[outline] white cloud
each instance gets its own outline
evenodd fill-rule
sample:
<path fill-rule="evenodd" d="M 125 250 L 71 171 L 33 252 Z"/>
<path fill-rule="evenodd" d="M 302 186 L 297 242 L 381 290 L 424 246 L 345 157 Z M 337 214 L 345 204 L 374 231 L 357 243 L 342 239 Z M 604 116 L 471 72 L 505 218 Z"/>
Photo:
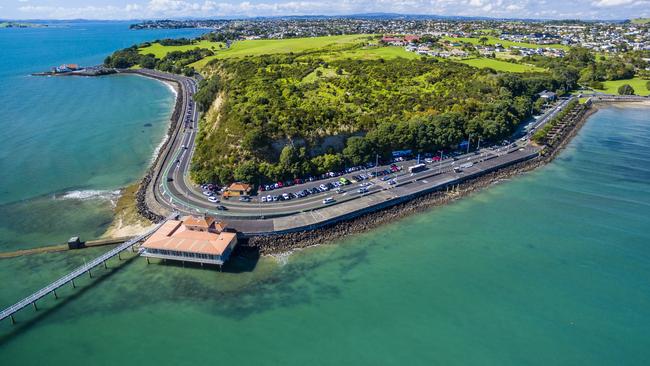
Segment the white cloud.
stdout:
<path fill-rule="evenodd" d="M 620 6 L 627 5 L 631 4 L 635 2 L 635 0 L 599 0 L 594 3 L 595 6 L 600 7 L 607 7 Z"/>
<path fill-rule="evenodd" d="M 22 4 L 15 8 L 21 17 L 60 19 L 82 18 L 97 19 L 170 18 L 195 17 L 207 18 L 214 17 L 301 15 L 332 15 L 373 12 L 470 16 L 546 18 L 586 16 L 592 18 L 610 19 L 641 16 L 645 13 L 650 0 L 541 0 L 535 1 L 525 0 L 344 0 L 333 2 L 310 0 L 227 0 L 223 2 L 215 0 L 131 0 L 125 5 L 92 5 L 94 0 L 87 0 L 90 5 L 76 7 L 68 5 L 67 0 L 49 0 L 47 5 L 38 5 L 26 2 L 31 0 L 16 0 Z M 125 1 L 123 0 L 101 0 L 105 1 Z"/>

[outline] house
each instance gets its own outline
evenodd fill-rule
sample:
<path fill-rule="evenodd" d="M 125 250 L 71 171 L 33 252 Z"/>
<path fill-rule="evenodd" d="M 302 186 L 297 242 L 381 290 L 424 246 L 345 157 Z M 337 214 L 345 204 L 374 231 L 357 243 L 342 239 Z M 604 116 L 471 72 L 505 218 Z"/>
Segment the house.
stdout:
<path fill-rule="evenodd" d="M 234 182 L 236 183 L 233 183 L 227 188 L 223 194 L 223 197 L 228 197 L 247 196 L 249 195 L 251 190 L 251 186 L 248 184 L 238 182 Z"/>
<path fill-rule="evenodd" d="M 215 264 L 221 267 L 228 259 L 237 244 L 237 233 L 228 231 L 225 223 L 208 216 L 186 216 L 178 220 L 168 220 L 141 245 L 141 255 L 148 258 L 155 258 L 188 262 Z"/>
<path fill-rule="evenodd" d="M 539 98 L 542 98 L 546 100 L 547 101 L 553 101 L 555 100 L 557 96 L 556 93 L 545 90 L 542 92 L 538 93 Z"/>
<path fill-rule="evenodd" d="M 57 73 L 63 73 L 68 72 L 75 71 L 80 69 L 78 65 L 79 64 L 63 64 L 59 66 L 54 68 L 53 67 L 53 71 Z"/>
<path fill-rule="evenodd" d="M 403 46 L 404 44 L 404 42 L 402 38 L 401 37 L 385 36 L 383 36 L 381 41 L 384 43 L 395 46 Z"/>
<path fill-rule="evenodd" d="M 407 35 L 403 38 L 405 42 L 410 43 L 416 42 L 420 40 L 420 37 L 415 35 Z"/>

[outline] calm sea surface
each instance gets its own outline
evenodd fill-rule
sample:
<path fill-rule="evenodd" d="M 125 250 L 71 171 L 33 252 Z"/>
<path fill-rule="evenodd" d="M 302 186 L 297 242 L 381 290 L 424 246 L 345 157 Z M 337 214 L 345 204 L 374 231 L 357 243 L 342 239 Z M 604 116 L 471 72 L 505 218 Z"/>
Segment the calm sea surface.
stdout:
<path fill-rule="evenodd" d="M 112 260 L 109 270 L 97 269 L 93 280 L 79 279 L 77 289 L 59 290 L 60 299 L 49 298 L 39 302 L 39 312 L 27 309 L 18 314 L 18 324 L 0 323 L 0 358 L 2 365 L 167 365 L 190 364 L 265 365 L 650 365 L 650 108 L 608 108 L 598 112 L 554 163 L 529 174 L 501 183 L 461 201 L 328 245 L 303 250 L 280 258 L 263 258 L 257 262 L 236 257 L 234 272 L 228 273 L 151 263 L 138 258 L 120 266 Z M 94 249 L 0 260 L 0 306 L 5 306 L 107 249 Z M 121 168 L 103 179 L 120 181 Z M 140 124 L 135 122 L 130 134 L 142 135 Z M 38 223 L 49 227 L 45 212 Z M 169 111 L 161 106 L 161 122 Z"/>
<path fill-rule="evenodd" d="M 147 168 L 155 149 L 160 143 L 166 130 L 173 105 L 174 95 L 165 84 L 138 76 L 113 76 L 96 78 L 60 77 L 32 77 L 30 73 L 49 70 L 53 66 L 68 63 L 99 65 L 112 51 L 143 41 L 169 37 L 194 36 L 203 32 L 198 30 L 129 31 L 127 22 L 95 22 L 90 23 L 61 23 L 51 28 L 37 29 L 0 29 L 0 173 L 0 251 L 58 243 L 77 233 L 88 239 L 101 235 L 113 217 L 111 201 L 116 199 L 118 189 L 139 179 Z"/>
<path fill-rule="evenodd" d="M 172 365 L 183 364 L 282 365 L 331 364 L 396 365 L 646 365 L 650 363 L 650 137 L 649 108 L 610 108 L 595 114 L 565 152 L 551 165 L 457 202 L 336 243 L 300 251 L 279 259 L 265 258 L 255 263 L 236 258 L 238 274 L 152 264 L 138 258 L 118 268 L 96 271 L 96 279 L 78 281 L 82 288 L 60 290 L 61 299 L 42 300 L 38 313 L 29 308 L 18 315 L 19 325 L 0 324 L 0 356 L 3 365 Z M 95 249 L 68 253 L 30 256 L 0 261 L 0 277 L 4 279 L 0 288 L 0 301 L 4 306 L 105 249 Z"/>

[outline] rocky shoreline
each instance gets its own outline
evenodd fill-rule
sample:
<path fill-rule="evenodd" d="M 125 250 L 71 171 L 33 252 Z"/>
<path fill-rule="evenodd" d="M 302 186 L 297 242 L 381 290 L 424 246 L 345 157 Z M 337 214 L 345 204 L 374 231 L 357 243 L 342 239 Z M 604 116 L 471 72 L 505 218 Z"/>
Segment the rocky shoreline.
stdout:
<path fill-rule="evenodd" d="M 165 141 L 160 148 L 158 153 L 151 165 L 140 182 L 139 187 L 135 195 L 136 199 L 136 207 L 139 214 L 146 219 L 156 224 L 165 218 L 164 217 L 152 211 L 148 206 L 146 202 L 147 190 L 153 178 L 155 170 L 159 164 L 162 157 L 169 146 L 173 141 L 173 135 L 178 128 L 182 107 L 183 99 L 179 84 L 176 80 L 168 79 L 156 78 L 162 81 L 167 82 L 174 83 L 175 87 L 177 91 L 174 109 L 170 118 L 171 119 L 169 127 L 167 131 Z M 140 74 L 149 77 L 154 78 L 152 75 L 144 74 Z"/>
<path fill-rule="evenodd" d="M 288 252 L 292 250 L 328 243 L 352 234 L 357 234 L 420 212 L 455 201 L 492 185 L 538 168 L 549 163 L 561 152 L 577 133 L 591 114 L 598 110 L 589 106 L 579 105 L 581 109 L 572 123 L 570 128 L 566 131 L 556 145 L 545 149 L 543 154 L 534 159 L 518 163 L 461 183 L 449 190 L 433 192 L 379 211 L 368 213 L 350 220 L 333 224 L 313 230 L 268 236 L 258 236 L 249 238 L 241 243 L 242 250 L 255 250 L 263 254 L 275 254 Z"/>

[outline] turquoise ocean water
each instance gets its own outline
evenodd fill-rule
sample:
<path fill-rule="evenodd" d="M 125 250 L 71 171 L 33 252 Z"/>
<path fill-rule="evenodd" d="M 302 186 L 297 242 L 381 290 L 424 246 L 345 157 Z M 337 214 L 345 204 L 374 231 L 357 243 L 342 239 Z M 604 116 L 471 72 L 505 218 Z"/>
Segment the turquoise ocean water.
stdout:
<path fill-rule="evenodd" d="M 137 258 L 123 265 L 111 260 L 108 270 L 95 270 L 94 279 L 79 279 L 77 289 L 61 289 L 58 301 L 51 297 L 40 302 L 38 313 L 29 308 L 18 315 L 18 324 L 0 323 L 0 359 L 3 365 L 176 365 L 180 364 L 289 365 L 644 365 L 650 364 L 650 130 L 649 108 L 609 107 L 595 114 L 556 161 L 534 172 L 501 183 L 465 199 L 329 245 L 306 249 L 276 258 L 263 258 L 254 265 L 238 257 L 236 274 L 152 263 Z M 96 249 L 0 260 L 0 306 L 5 306 L 106 249 Z"/>
<path fill-rule="evenodd" d="M 112 217 L 111 200 L 117 199 L 116 190 L 139 179 L 151 160 L 152 154 L 164 136 L 175 96 L 167 86 L 157 81 L 135 76 L 114 76 L 95 78 L 32 77 L 30 73 L 49 70 L 53 66 L 68 63 L 99 65 L 111 51 L 144 41 L 168 37 L 194 36 L 204 32 L 199 30 L 129 31 L 128 23 L 118 22 L 57 23 L 53 28 L 0 29 L 0 101 L 0 250 L 40 246 L 64 241 L 72 234 L 78 233 L 89 239 L 102 234 Z"/>
<path fill-rule="evenodd" d="M 19 325 L 0 324 L 0 355 L 4 365 L 175 365 L 179 364 L 294 365 L 642 365 L 650 364 L 650 125 L 647 116 L 650 108 L 610 108 L 598 112 L 555 162 L 532 173 L 499 184 L 463 200 L 335 243 L 299 251 L 281 258 L 262 258 L 252 270 L 234 273 L 152 264 L 138 258 L 120 267 L 113 261 L 109 270 L 96 270 L 95 279 L 78 281 L 81 288 L 60 290 L 61 299 L 40 301 L 38 313 L 28 308 L 18 316 Z M 30 256 L 0 261 L 1 277 L 19 274 L 21 282 L 3 281 L 0 291 L 2 306 L 102 251 L 95 249 L 62 254 Z"/>

